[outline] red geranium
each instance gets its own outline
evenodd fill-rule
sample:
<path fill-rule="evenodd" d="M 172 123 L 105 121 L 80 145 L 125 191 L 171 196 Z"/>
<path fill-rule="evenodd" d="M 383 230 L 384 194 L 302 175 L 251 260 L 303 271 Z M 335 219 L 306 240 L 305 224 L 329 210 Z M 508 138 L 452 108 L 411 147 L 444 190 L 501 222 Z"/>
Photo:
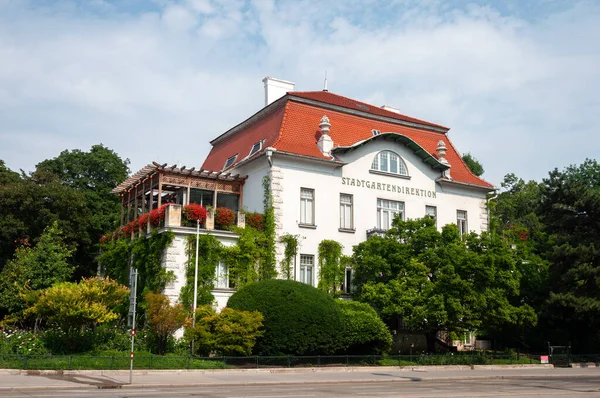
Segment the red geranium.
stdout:
<path fill-rule="evenodd" d="M 246 224 L 249 225 L 258 230 L 264 230 L 264 215 L 260 213 L 254 212 L 250 212 L 252 213 L 246 213 Z"/>
<path fill-rule="evenodd" d="M 195 222 L 199 220 L 200 224 L 204 224 L 207 215 L 207 211 L 205 207 L 199 204 L 192 203 L 183 207 L 183 214 L 185 218 L 189 221 Z"/>
<path fill-rule="evenodd" d="M 141 230 L 145 229 L 148 222 L 149 217 L 149 213 L 146 213 L 139 217 L 138 222 L 138 226 L 140 230 Z"/>
<path fill-rule="evenodd" d="M 156 209 L 154 209 L 148 213 L 150 224 L 154 227 L 158 227 L 163 221 L 164 223 L 165 216 L 165 212 L 166 206 L 171 203 L 167 203 Z"/>
<path fill-rule="evenodd" d="M 215 223 L 218 228 L 224 229 L 234 224 L 235 218 L 235 214 L 232 210 L 228 208 L 220 207 L 221 208 L 216 208 L 215 213 Z"/>
<path fill-rule="evenodd" d="M 99 241 L 102 245 L 107 243 L 108 241 L 112 240 L 112 235 L 113 234 L 109 233 L 102 236 L 101 237 Z"/>

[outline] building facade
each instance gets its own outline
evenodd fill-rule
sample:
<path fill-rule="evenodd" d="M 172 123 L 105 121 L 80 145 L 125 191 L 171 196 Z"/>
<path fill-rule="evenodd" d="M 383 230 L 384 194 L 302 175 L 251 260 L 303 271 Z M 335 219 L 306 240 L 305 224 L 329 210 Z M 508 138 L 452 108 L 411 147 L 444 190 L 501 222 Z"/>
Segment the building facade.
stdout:
<path fill-rule="evenodd" d="M 461 233 L 486 231 L 488 227 L 486 195 L 495 189 L 492 185 L 471 173 L 448 137 L 449 128 L 406 116 L 389 107 L 378 107 L 328 92 L 293 92 L 293 83 L 265 77 L 265 108 L 212 141 L 212 148 L 201 169 L 246 176 L 243 191 L 243 207 L 250 211 L 262 211 L 263 192 L 262 181 L 266 175 L 270 178 L 276 217 L 276 234 L 280 236 L 287 233 L 300 236 L 299 251 L 294 263 L 294 279 L 316 286 L 318 282 L 318 244 L 326 238 L 342 243 L 344 254 L 351 255 L 353 247 L 371 235 L 386 231 L 396 215 L 404 219 L 432 216 L 439 227 L 451 223 L 457 224 Z M 345 290 L 351 287 L 351 270 L 347 270 Z M 277 260 L 283 257 L 283 247 L 278 245 Z"/>

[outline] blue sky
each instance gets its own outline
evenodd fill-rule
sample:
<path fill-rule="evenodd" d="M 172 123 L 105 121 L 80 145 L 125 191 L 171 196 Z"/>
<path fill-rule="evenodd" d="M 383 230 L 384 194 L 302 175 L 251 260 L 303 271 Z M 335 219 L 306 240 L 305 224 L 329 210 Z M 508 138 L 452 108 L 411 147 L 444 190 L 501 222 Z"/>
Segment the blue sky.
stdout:
<path fill-rule="evenodd" d="M 452 127 L 448 136 L 462 153 L 471 152 L 486 168 L 485 178 L 498 186 L 507 172 L 538 181 L 552 169 L 582 162 L 586 157 L 597 158 L 600 151 L 600 41 L 600 1 L 532 1 L 341 0 L 251 1 L 221 0 L 54 0 L 0 0 L 0 156 L 11 169 L 33 170 L 37 162 L 57 156 L 63 149 L 87 149 L 100 142 L 131 161 L 132 172 L 153 161 L 199 167 L 210 149 L 209 141 L 263 107 L 262 77 L 269 76 L 294 81 L 298 91 L 321 90 L 326 69 L 330 91 L 377 105 L 390 105 L 409 115 Z"/>

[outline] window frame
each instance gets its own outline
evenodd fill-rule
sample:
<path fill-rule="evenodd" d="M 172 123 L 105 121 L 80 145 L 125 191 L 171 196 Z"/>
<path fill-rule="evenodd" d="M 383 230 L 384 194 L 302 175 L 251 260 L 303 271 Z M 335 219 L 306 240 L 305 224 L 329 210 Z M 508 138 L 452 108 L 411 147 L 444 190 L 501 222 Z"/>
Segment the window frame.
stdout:
<path fill-rule="evenodd" d="M 457 226 L 459 231 L 459 235 L 468 234 L 468 212 L 465 210 L 457 210 L 456 214 L 457 220 Z M 459 216 L 462 212 L 464 214 L 464 218 L 460 218 Z M 462 223 L 462 228 L 461 226 Z"/>
<path fill-rule="evenodd" d="M 375 155 L 371 163 L 370 170 L 371 173 L 380 174 L 402 178 L 410 179 L 408 167 L 403 158 L 396 152 L 389 150 L 382 150 Z M 391 171 L 393 160 L 395 157 L 396 171 Z M 404 170 L 404 173 L 400 172 Z"/>
<path fill-rule="evenodd" d="M 219 260 L 215 267 L 215 278 L 214 289 L 229 289 L 233 288 L 231 281 L 229 277 L 229 268 L 227 264 L 223 261 Z"/>
<path fill-rule="evenodd" d="M 340 225 L 339 230 L 354 231 L 354 216 L 353 212 L 354 208 L 354 199 L 352 194 L 340 193 L 340 204 L 339 208 L 340 214 Z M 345 208 L 349 208 L 349 220 L 346 220 Z M 349 203 L 342 203 L 343 196 L 349 198 Z M 345 222 L 348 221 L 348 223 Z"/>
<path fill-rule="evenodd" d="M 437 206 L 427 205 L 425 207 L 425 216 L 427 217 L 433 218 L 433 219 L 435 222 L 436 223 L 434 224 L 437 228 Z M 434 216 L 432 217 L 428 214 L 428 209 L 433 209 L 434 211 Z"/>
<path fill-rule="evenodd" d="M 263 145 L 263 140 L 261 140 L 252 145 L 252 146 L 248 155 L 248 157 L 250 157 L 261 150 Z M 258 144 L 258 148 L 254 151 L 254 149 Z"/>
<path fill-rule="evenodd" d="M 315 226 L 315 189 L 311 188 L 301 187 L 300 190 L 300 207 L 299 226 Z M 304 202 L 308 202 L 310 200 L 311 204 L 310 207 L 311 215 L 310 220 L 307 220 L 306 214 L 307 214 L 306 210 L 307 208 Z M 303 197 L 303 192 L 310 192 L 313 197 L 309 199 Z"/>
<path fill-rule="evenodd" d="M 225 169 L 233 165 L 237 159 L 237 158 L 239 154 L 235 154 L 227 159 L 224 165 L 224 169 Z"/>
<path fill-rule="evenodd" d="M 405 202 L 387 199 L 381 198 L 377 198 L 376 206 L 377 208 L 377 229 L 382 230 L 387 230 L 391 228 L 394 217 L 395 219 L 395 213 L 401 214 L 401 220 L 405 220 Z M 399 203 L 399 208 L 398 206 L 399 211 L 394 212 L 392 207 L 384 207 L 379 205 L 380 201 L 384 202 L 395 203 Z M 383 220 L 383 210 L 388 214 L 388 227 L 384 229 Z M 394 214 L 390 219 L 389 214 Z"/>
<path fill-rule="evenodd" d="M 315 256 L 310 254 L 300 254 L 299 270 L 298 275 L 298 281 L 309 285 L 314 287 L 315 267 Z M 306 259 L 311 259 L 309 264 L 302 261 Z M 310 281 L 308 281 L 307 275 L 310 275 Z M 310 273 L 307 273 L 308 269 L 310 269 Z"/>

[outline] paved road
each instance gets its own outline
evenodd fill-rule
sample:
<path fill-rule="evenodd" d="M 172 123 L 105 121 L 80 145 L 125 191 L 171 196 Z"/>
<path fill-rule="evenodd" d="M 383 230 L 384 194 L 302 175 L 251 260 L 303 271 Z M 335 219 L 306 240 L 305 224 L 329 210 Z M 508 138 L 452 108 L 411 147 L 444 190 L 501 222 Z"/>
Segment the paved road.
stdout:
<path fill-rule="evenodd" d="M 54 398 L 63 397 L 118 398 L 195 397 L 218 398 L 279 398 L 346 397 L 367 398 L 422 397 L 574 397 L 600 397 L 600 379 L 596 377 L 531 377 L 533 378 L 503 379 L 450 380 L 431 380 L 412 382 L 371 382 L 315 384 L 307 383 L 295 385 L 289 384 L 279 385 L 227 386 L 166 388 L 137 388 L 42 390 L 5 391 L 0 393 L 1 398 Z"/>

